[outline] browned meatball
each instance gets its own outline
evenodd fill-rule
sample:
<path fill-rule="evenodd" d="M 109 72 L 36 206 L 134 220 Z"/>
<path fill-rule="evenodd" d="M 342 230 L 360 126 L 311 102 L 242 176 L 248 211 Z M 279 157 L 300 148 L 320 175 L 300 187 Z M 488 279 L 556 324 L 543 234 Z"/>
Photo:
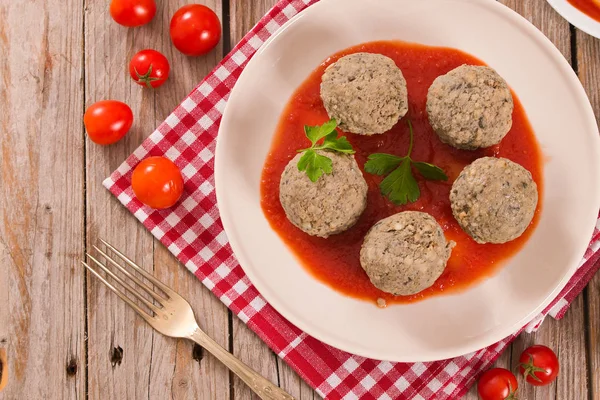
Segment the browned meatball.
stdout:
<path fill-rule="evenodd" d="M 296 226 L 310 235 L 324 237 L 339 233 L 346 230 L 355 224 L 366 207 L 367 197 L 367 184 L 353 156 L 334 152 L 316 151 L 320 154 L 327 156 L 332 160 L 333 170 L 331 174 L 323 174 L 316 182 L 312 182 L 304 172 L 298 170 L 298 161 L 302 155 L 298 154 L 287 165 L 282 175 L 280 183 L 280 201 L 285 211 L 287 218 Z"/>
<path fill-rule="evenodd" d="M 457 148 L 469 150 L 488 147 L 499 143 L 509 131 L 512 125 L 513 99 L 510 89 L 502 77 L 494 70 L 488 67 L 463 65 L 436 79 L 429 89 L 427 99 L 427 111 L 430 123 L 442 142 L 446 143 Z"/>
<path fill-rule="evenodd" d="M 412 211 L 406 211 L 393 215 L 378 222 L 372 227 L 366 236 L 361 248 L 360 257 L 361 266 L 366 272 L 374 286 L 383 291 L 397 295 L 411 295 L 419 292 L 431 286 L 443 272 L 455 243 L 451 241 L 447 242 L 442 229 L 435 219 L 427 213 Z"/>
<path fill-rule="evenodd" d="M 408 111 L 407 87 L 403 74 L 392 59 L 379 54 L 365 53 L 355 53 L 343 57 L 327 68 L 323 76 L 320 88 L 322 100 L 330 118 L 336 119 L 341 129 L 347 132 L 367 135 L 384 133 L 392 128 Z"/>
<path fill-rule="evenodd" d="M 531 222 L 537 206 L 538 196 L 537 185 L 533 180 L 530 172 L 518 164 L 503 158 L 484 157 L 476 160 L 465 168 L 453 184 L 450 195 L 452 211 L 454 216 L 463 230 L 479 243 L 504 243 L 512 240 L 522 235 Z"/>

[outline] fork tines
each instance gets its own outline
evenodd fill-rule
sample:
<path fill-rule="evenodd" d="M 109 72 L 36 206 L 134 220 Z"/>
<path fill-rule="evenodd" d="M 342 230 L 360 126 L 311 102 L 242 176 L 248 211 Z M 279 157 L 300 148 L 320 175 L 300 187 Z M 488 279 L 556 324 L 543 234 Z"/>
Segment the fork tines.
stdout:
<path fill-rule="evenodd" d="M 136 264 L 110 244 L 101 238 L 100 240 L 109 251 L 117 256 L 123 263 L 131 268 L 158 288 L 164 293 L 162 296 L 136 276 L 135 272 L 129 270 L 95 245 L 91 245 L 105 260 L 119 271 L 126 278 L 124 279 L 118 275 L 101 262 L 95 257 L 88 253 L 85 255 L 93 262 L 88 264 L 84 261 L 81 262 L 86 268 L 145 319 L 149 321 L 159 314 L 164 302 L 168 300 L 172 295 L 172 290 Z M 141 307 L 126 294 L 130 293 L 146 307 L 146 311 Z M 115 281 L 126 290 L 122 290 L 116 287 L 108 281 L 108 277 Z M 126 281 L 127 278 L 134 282 L 135 286 Z M 97 271 L 102 270 L 106 275 L 104 276 Z M 151 296 L 153 301 L 148 300 L 148 295 Z M 142 289 L 142 290 L 136 288 L 136 286 Z"/>

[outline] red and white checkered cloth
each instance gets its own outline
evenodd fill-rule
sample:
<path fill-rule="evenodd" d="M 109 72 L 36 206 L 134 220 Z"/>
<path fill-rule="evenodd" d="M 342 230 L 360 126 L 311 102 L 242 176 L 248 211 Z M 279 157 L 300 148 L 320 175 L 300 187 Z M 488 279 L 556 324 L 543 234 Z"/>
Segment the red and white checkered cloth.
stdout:
<path fill-rule="evenodd" d="M 250 282 L 234 256 L 222 226 L 216 201 L 213 172 L 215 143 L 218 129 L 228 96 L 245 65 L 255 52 L 279 27 L 296 14 L 319 0 L 281 0 L 243 39 L 232 51 L 191 93 L 142 145 L 103 183 L 144 225 L 158 239 L 226 305 L 323 397 L 331 399 L 453 399 L 461 397 L 468 389 L 481 371 L 488 368 L 518 333 L 482 350 L 453 359 L 437 362 L 408 364 L 374 360 L 352 355 L 331 347 L 305 334 L 275 311 L 260 295 Z M 181 201 L 171 209 L 159 211 L 144 206 L 134 197 L 130 183 L 132 170 L 142 158 L 159 155 L 168 157 L 180 167 L 185 181 L 185 194 Z M 595 263 L 600 257 L 600 235 L 597 228 L 592 242 L 579 269 L 563 291 L 543 313 L 523 329 L 535 330 L 547 314 L 560 319 L 571 302 L 593 276 L 600 263 Z"/>

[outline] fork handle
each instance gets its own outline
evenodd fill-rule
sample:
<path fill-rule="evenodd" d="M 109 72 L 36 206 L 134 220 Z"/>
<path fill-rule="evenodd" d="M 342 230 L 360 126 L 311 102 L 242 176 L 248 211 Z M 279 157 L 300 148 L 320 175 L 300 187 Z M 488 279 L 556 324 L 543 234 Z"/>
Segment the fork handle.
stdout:
<path fill-rule="evenodd" d="M 289 394 L 256 372 L 221 346 L 200 329 L 196 329 L 189 338 L 207 350 L 218 359 L 243 381 L 263 400 L 296 400 Z"/>

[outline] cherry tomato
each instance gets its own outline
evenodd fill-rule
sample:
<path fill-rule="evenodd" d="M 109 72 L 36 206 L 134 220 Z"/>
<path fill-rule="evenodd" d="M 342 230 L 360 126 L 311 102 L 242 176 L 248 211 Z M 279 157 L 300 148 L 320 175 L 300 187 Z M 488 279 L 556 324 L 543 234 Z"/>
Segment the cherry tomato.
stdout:
<path fill-rule="evenodd" d="M 177 166 L 170 160 L 164 157 L 155 156 L 142 160 L 135 168 L 132 175 L 132 188 L 137 198 L 143 203 L 155 209 L 161 209 L 173 206 L 179 199 L 183 192 L 183 181 L 181 173 Z"/>
<path fill-rule="evenodd" d="M 131 60 L 129 66 L 129 71 L 133 80 L 140 85 L 155 89 L 165 83 L 169 75 L 170 69 L 169 63 L 166 57 L 158 51 L 150 49 L 146 49 L 135 54 Z"/>
<path fill-rule="evenodd" d="M 506 369 L 500 368 L 494 368 L 487 371 L 479 378 L 478 385 L 478 392 L 481 400 L 511 400 L 515 399 L 515 393 L 518 387 L 518 383 L 513 373 Z"/>
<path fill-rule="evenodd" d="M 525 377 L 527 382 L 536 386 L 544 386 L 549 384 L 555 380 L 559 372 L 559 362 L 555 353 L 548 347 L 541 345 L 535 345 L 524 350 L 519 359 L 520 372 Z"/>
<path fill-rule="evenodd" d="M 133 123 L 133 115 L 132 111 L 128 105 L 122 102 L 113 100 L 103 100 L 95 103 L 88 107 L 84 115 L 84 123 L 88 135 L 91 140 L 97 144 L 106 145 L 114 143 L 120 140 L 129 130 Z"/>
<path fill-rule="evenodd" d="M 217 45 L 221 37 L 221 24 L 216 14 L 209 8 L 203 5 L 195 4 L 192 4 L 181 7 L 173 16 L 170 23 L 170 35 L 173 43 L 178 50 L 184 54 L 190 56 L 196 56 L 208 53 L 211 50 Z"/>
<path fill-rule="evenodd" d="M 128 27 L 135 27 L 147 24 L 152 20 L 156 12 L 156 5 L 154 0 L 112 0 L 110 4 L 110 13 L 114 21 L 121 25 Z"/>

